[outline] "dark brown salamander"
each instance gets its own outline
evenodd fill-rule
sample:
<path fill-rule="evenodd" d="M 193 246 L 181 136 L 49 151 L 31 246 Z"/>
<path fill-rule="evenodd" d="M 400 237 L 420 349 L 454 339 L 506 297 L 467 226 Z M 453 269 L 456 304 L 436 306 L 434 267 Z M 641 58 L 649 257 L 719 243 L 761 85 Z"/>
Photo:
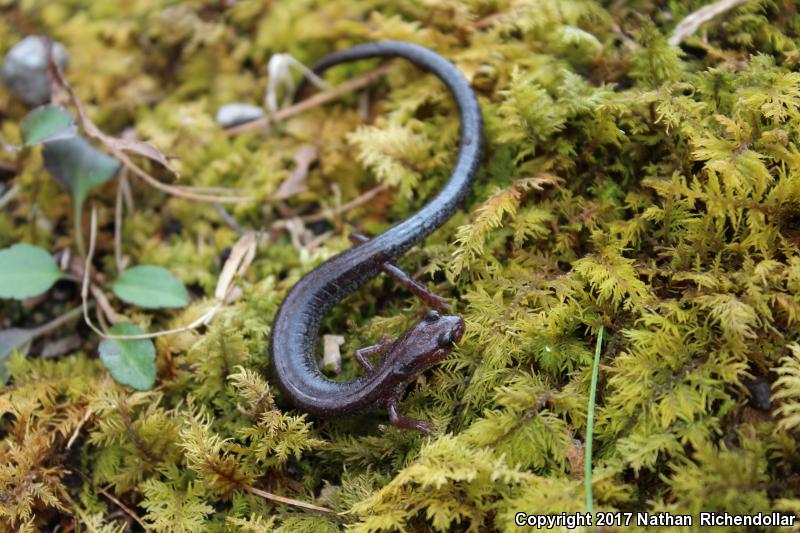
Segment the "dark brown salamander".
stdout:
<path fill-rule="evenodd" d="M 328 55 L 311 69 L 317 74 L 337 64 L 370 58 L 402 57 L 435 75 L 444 82 L 457 103 L 461 120 L 459 153 L 454 170 L 442 190 L 417 213 L 374 238 L 360 243 L 320 265 L 307 274 L 289 291 L 275 318 L 270 343 L 273 376 L 287 398 L 298 408 L 318 417 L 333 417 L 361 412 L 382 403 L 388 407 L 390 421 L 396 426 L 430 432 L 430 423 L 401 416 L 398 412 L 398 402 L 408 384 L 447 355 L 464 333 L 464 321 L 458 316 L 444 316 L 435 310 L 395 341 L 384 341 L 356 352 L 357 361 L 366 369 L 365 375 L 349 382 L 335 382 L 323 376 L 315 359 L 315 349 L 321 319 L 331 308 L 383 270 L 393 275 L 391 263 L 441 225 L 453 214 L 468 192 L 478 168 L 482 139 L 482 122 L 479 105 L 468 83 L 454 65 L 436 53 L 420 46 L 404 42 L 387 41 L 362 45 Z M 420 296 L 425 289 L 406 280 L 404 285 Z M 371 355 L 383 355 L 383 359 L 373 367 L 365 358 Z M 443 310 L 432 295 L 426 302 Z"/>

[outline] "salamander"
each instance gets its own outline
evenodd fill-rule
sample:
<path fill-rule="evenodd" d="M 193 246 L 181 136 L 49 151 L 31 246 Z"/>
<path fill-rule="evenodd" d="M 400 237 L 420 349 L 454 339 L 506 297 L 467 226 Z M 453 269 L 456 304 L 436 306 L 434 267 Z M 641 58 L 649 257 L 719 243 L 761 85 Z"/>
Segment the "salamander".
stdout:
<path fill-rule="evenodd" d="M 396 426 L 428 433 L 432 428 L 431 423 L 400 415 L 397 403 L 407 387 L 420 374 L 435 365 L 451 352 L 464 333 L 464 322 L 461 317 L 442 313 L 447 307 L 436 303 L 436 296 L 425 300 L 429 305 L 437 307 L 396 340 L 383 339 L 378 344 L 357 350 L 356 359 L 365 369 L 364 375 L 348 382 L 337 382 L 327 378 L 320 370 L 315 359 L 315 351 L 321 320 L 331 308 L 383 271 L 392 274 L 392 263 L 442 224 L 454 213 L 470 190 L 480 162 L 482 143 L 482 119 L 479 104 L 468 82 L 453 64 L 438 54 L 419 45 L 396 41 L 384 41 L 360 45 L 328 55 L 311 68 L 318 74 L 335 65 L 370 58 L 403 58 L 438 77 L 445 85 L 456 102 L 460 118 L 460 138 L 457 159 L 449 178 L 438 193 L 413 215 L 371 239 L 360 238 L 357 244 L 316 267 L 299 280 L 286 295 L 274 320 L 270 341 L 272 375 L 286 398 L 297 408 L 317 417 L 328 418 L 358 413 L 382 404 L 388 409 L 390 422 Z M 408 288 L 420 296 L 424 291 L 420 285 L 406 280 Z M 372 355 L 383 355 L 379 363 L 372 365 L 366 358 Z"/>

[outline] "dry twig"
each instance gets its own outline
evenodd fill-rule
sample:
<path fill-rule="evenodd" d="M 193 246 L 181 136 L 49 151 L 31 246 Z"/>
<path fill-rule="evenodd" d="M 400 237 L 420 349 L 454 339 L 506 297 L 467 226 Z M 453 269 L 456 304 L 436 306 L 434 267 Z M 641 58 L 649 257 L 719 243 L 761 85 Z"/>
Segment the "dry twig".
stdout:
<path fill-rule="evenodd" d="M 81 477 L 95 489 L 106 497 L 119 507 L 125 514 L 127 514 L 141 526 L 144 531 L 148 532 L 152 531 L 141 519 L 138 515 L 113 495 L 103 488 L 94 484 L 86 474 L 79 470 L 75 470 Z"/>
<path fill-rule="evenodd" d="M 124 269 L 121 248 L 122 219 L 123 209 L 123 195 L 124 185 L 123 183 L 126 179 L 127 170 L 125 167 L 119 175 L 117 182 L 117 186 L 115 206 L 114 229 L 114 241 L 115 263 L 117 275 L 121 275 Z"/>
<path fill-rule="evenodd" d="M 263 497 L 270 500 L 286 504 L 327 513 L 332 511 L 331 509 L 304 502 L 299 500 L 288 498 L 273 494 L 251 486 L 246 486 L 245 489 L 252 494 Z"/>
<path fill-rule="evenodd" d="M 693 34 L 701 25 L 726 12 L 746 2 L 748 0 L 720 0 L 703 7 L 685 17 L 675 28 L 668 42 L 671 45 L 677 46 L 686 38 Z"/>
<path fill-rule="evenodd" d="M 352 200 L 335 208 L 326 209 L 314 214 L 300 217 L 301 221 L 307 224 L 317 222 L 337 216 L 354 208 L 368 202 L 376 196 L 384 191 L 388 190 L 388 186 L 384 185 L 378 185 Z"/>
<path fill-rule="evenodd" d="M 391 64 L 385 64 L 359 77 L 344 83 L 338 87 L 315 95 L 294 105 L 283 109 L 270 116 L 265 117 L 230 128 L 225 130 L 225 134 L 231 136 L 250 131 L 257 130 L 266 126 L 286 119 L 290 117 L 338 98 L 343 95 L 360 89 L 369 85 L 386 74 L 390 68 Z"/>

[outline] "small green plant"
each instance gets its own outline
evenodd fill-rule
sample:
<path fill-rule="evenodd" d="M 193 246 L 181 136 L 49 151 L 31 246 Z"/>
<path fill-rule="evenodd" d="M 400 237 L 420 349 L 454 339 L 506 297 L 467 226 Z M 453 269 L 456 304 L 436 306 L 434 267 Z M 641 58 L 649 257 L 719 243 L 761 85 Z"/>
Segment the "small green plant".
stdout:
<path fill-rule="evenodd" d="M 144 339 L 138 340 L 134 339 L 126 340 L 105 339 L 100 342 L 98 350 L 101 361 L 117 381 L 138 390 L 149 390 L 154 385 L 156 376 L 155 359 L 155 348 L 152 341 Z M 126 323 L 119 323 L 110 329 L 109 334 L 117 336 L 132 336 L 143 335 L 144 331 L 135 325 Z"/>
<path fill-rule="evenodd" d="M 99 151 L 78 134 L 77 125 L 69 112 L 57 105 L 47 104 L 32 110 L 19 125 L 25 149 L 43 144 L 43 158 L 45 169 L 72 195 L 74 230 L 78 250 L 82 256 L 86 253 L 82 230 L 83 206 L 90 192 L 110 180 L 120 169 L 119 161 Z M 39 247 L 21 243 L 0 251 L 0 298 L 26 299 L 47 292 L 59 279 L 67 278 L 47 251 Z M 155 380 L 154 344 L 150 339 L 127 339 L 123 337 L 145 335 L 136 325 L 120 323 L 110 329 L 109 335 L 120 338 L 103 340 L 99 346 L 100 358 L 116 380 L 137 389 L 150 389 Z M 112 284 L 113 292 L 124 302 L 148 309 L 185 307 L 190 298 L 184 285 L 165 269 L 157 266 L 142 265 L 123 272 Z M 12 351 L 26 352 L 31 342 L 38 336 L 48 331 L 39 329 L 27 330 L 17 328 L 0 332 L 0 376 L 4 383 L 7 379 L 6 362 Z M 6 150 L 18 150 L 22 148 L 10 146 Z"/>
<path fill-rule="evenodd" d="M 63 274 L 50 254 L 44 249 L 24 243 L 21 243 L 0 251 L 0 298 L 9 298 L 22 299 L 38 295 L 46 291 L 63 276 Z"/>
<path fill-rule="evenodd" d="M 167 270 L 156 266 L 142 265 L 126 270 L 113 282 L 112 288 L 115 294 L 123 301 L 144 308 L 179 308 L 188 305 L 188 293 L 184 285 Z"/>

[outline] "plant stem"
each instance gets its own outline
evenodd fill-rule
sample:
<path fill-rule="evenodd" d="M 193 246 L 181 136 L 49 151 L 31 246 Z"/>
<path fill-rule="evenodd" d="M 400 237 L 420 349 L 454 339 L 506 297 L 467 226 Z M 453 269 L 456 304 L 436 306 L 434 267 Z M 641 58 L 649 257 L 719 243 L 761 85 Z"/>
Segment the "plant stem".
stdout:
<path fill-rule="evenodd" d="M 586 508 L 589 513 L 593 513 L 592 478 L 592 451 L 593 433 L 596 393 L 599 370 L 600 357 L 604 331 L 604 326 L 601 326 L 597 337 L 596 348 L 593 364 L 588 411 L 585 448 L 585 488 Z"/>
<path fill-rule="evenodd" d="M 68 322 L 77 318 L 82 314 L 82 307 L 78 306 L 56 318 L 32 330 L 33 337 L 37 337 L 46 334 Z"/>
<path fill-rule="evenodd" d="M 76 203 L 74 207 L 74 227 L 76 242 L 78 249 L 79 253 L 82 257 L 86 257 L 86 252 L 84 239 L 82 231 L 82 204 L 78 204 Z"/>

